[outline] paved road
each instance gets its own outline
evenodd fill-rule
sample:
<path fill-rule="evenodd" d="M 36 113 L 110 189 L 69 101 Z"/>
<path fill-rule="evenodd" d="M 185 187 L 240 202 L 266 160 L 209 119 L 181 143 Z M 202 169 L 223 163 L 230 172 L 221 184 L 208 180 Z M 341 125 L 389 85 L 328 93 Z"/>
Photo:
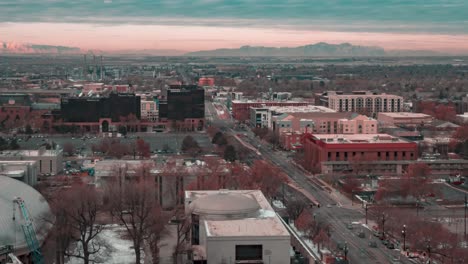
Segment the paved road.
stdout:
<path fill-rule="evenodd" d="M 364 213 L 362 209 L 351 208 L 353 209 L 342 208 L 334 205 L 329 208 L 326 205 L 336 204 L 328 192 L 323 189 L 318 182 L 310 181 L 300 169 L 294 165 L 284 152 L 275 151 L 270 147 L 255 137 L 251 131 L 237 131 L 232 129 L 233 125 L 232 120 L 225 120 L 217 117 L 216 112 L 212 104 L 208 102 L 206 104 L 207 113 L 209 113 L 213 125 L 220 127 L 225 130 L 236 134 L 241 133 L 245 136 L 240 139 L 257 148 L 263 158 L 269 160 L 284 170 L 286 174 L 300 186 L 306 190 L 315 197 L 322 206 L 314 210 L 316 217 L 329 223 L 332 228 L 332 239 L 336 242 L 346 242 L 349 248 L 348 255 L 350 263 L 368 264 L 378 264 L 391 263 L 392 260 L 400 257 L 400 251 L 387 249 L 380 242 L 377 249 L 368 247 L 369 237 L 375 240 L 370 231 L 366 230 L 366 238 L 360 238 L 357 236 L 358 228 L 352 230 L 348 229 L 348 224 L 355 222 L 362 221 L 364 217 Z M 412 263 L 405 259 L 401 258 L 401 263 Z"/>

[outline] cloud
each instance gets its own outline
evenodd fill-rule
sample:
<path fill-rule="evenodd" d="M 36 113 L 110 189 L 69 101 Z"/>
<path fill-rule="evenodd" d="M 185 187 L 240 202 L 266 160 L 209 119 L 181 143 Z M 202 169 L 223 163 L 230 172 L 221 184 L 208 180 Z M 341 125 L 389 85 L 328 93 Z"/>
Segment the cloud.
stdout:
<path fill-rule="evenodd" d="M 376 32 L 410 32 L 461 33 L 468 33 L 468 1 L 462 0 L 409 0 L 405 1 L 397 0 L 272 0 L 103 0 L 99 1 L 91 0 L 1 0 L 0 5 L 0 22 L 52 22 L 110 24 L 116 25 L 125 24 L 154 25 L 189 25 L 237 27 L 257 27 L 266 28 L 271 27 L 309 30 L 314 29 L 343 31 Z"/>

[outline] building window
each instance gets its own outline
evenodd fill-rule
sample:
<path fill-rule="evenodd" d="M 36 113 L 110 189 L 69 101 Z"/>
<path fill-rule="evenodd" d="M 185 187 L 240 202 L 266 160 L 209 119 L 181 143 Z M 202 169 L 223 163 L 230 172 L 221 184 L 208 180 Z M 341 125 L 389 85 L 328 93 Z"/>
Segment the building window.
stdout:
<path fill-rule="evenodd" d="M 50 168 L 49 172 L 52 173 L 52 160 L 50 160 Z"/>
<path fill-rule="evenodd" d="M 330 161 L 331 159 L 331 152 L 326 153 L 328 154 L 328 159 L 326 160 Z"/>
<path fill-rule="evenodd" d="M 235 252 L 235 260 L 238 261 L 245 261 L 262 260 L 263 258 L 263 246 L 261 245 L 236 245 Z"/>
<path fill-rule="evenodd" d="M 406 157 L 406 152 L 404 150 L 402 153 L 402 157 Z"/>

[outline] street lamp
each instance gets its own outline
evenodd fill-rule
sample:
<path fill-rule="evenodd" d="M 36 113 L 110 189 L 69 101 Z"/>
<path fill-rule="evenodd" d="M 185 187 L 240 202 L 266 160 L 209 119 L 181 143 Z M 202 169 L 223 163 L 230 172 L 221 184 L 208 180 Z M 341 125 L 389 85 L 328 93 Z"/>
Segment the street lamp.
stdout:
<path fill-rule="evenodd" d="M 403 225 L 402 235 L 403 237 L 403 251 L 406 251 L 406 225 Z"/>

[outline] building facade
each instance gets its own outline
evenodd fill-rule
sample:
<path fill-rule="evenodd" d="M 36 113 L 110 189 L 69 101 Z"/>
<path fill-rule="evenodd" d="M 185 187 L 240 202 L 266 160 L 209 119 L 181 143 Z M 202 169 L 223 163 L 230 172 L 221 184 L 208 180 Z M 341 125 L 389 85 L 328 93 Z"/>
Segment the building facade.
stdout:
<path fill-rule="evenodd" d="M 141 120 L 146 121 L 154 122 L 158 121 L 159 117 L 159 111 L 158 113 L 157 103 L 153 100 L 141 100 Z"/>
<path fill-rule="evenodd" d="M 384 127 L 391 126 L 415 126 L 428 125 L 433 121 L 433 117 L 429 115 L 420 113 L 401 112 L 399 113 L 378 113 L 377 119 Z"/>
<path fill-rule="evenodd" d="M 284 114 L 277 117 L 273 118 L 273 123 L 272 130 L 278 135 L 280 143 L 283 148 L 288 150 L 298 148 L 302 148 L 301 140 L 303 135 L 307 133 L 320 134 L 378 134 L 378 124 L 377 120 L 370 118 L 366 116 L 348 112 L 336 112 L 334 113 L 296 113 Z"/>
<path fill-rule="evenodd" d="M 285 102 L 276 101 L 278 102 L 272 101 L 241 101 L 235 100 L 231 102 L 232 115 L 236 120 L 243 121 L 249 121 L 250 117 L 250 108 L 264 108 L 272 106 L 305 106 L 310 105 L 310 102 L 283 101 Z"/>
<path fill-rule="evenodd" d="M 364 162 L 380 161 L 416 160 L 418 156 L 417 152 L 418 148 L 416 143 L 407 141 L 385 134 L 364 134 L 342 135 L 325 134 L 321 135 L 317 134 L 315 135 L 309 134 L 303 138 L 305 160 L 307 169 L 314 171 L 318 171 L 322 172 L 323 166 L 326 162 L 342 162 L 346 164 L 358 165 Z"/>
<path fill-rule="evenodd" d="M 375 114 L 381 112 L 399 112 L 403 110 L 403 97 L 399 96 L 382 93 L 376 93 L 368 91 L 355 91 L 351 93 L 346 93 L 338 91 L 328 91 L 321 94 L 316 94 L 316 105 L 322 105 L 340 112 L 365 112 L 371 114 Z"/>
<path fill-rule="evenodd" d="M 43 146 L 38 150 L 16 150 L 2 151 L 0 154 L 0 159 L 3 160 L 17 161 L 22 160 L 37 161 L 38 174 L 43 174 L 56 175 L 63 170 L 63 155 L 62 150 L 46 150 Z"/>

